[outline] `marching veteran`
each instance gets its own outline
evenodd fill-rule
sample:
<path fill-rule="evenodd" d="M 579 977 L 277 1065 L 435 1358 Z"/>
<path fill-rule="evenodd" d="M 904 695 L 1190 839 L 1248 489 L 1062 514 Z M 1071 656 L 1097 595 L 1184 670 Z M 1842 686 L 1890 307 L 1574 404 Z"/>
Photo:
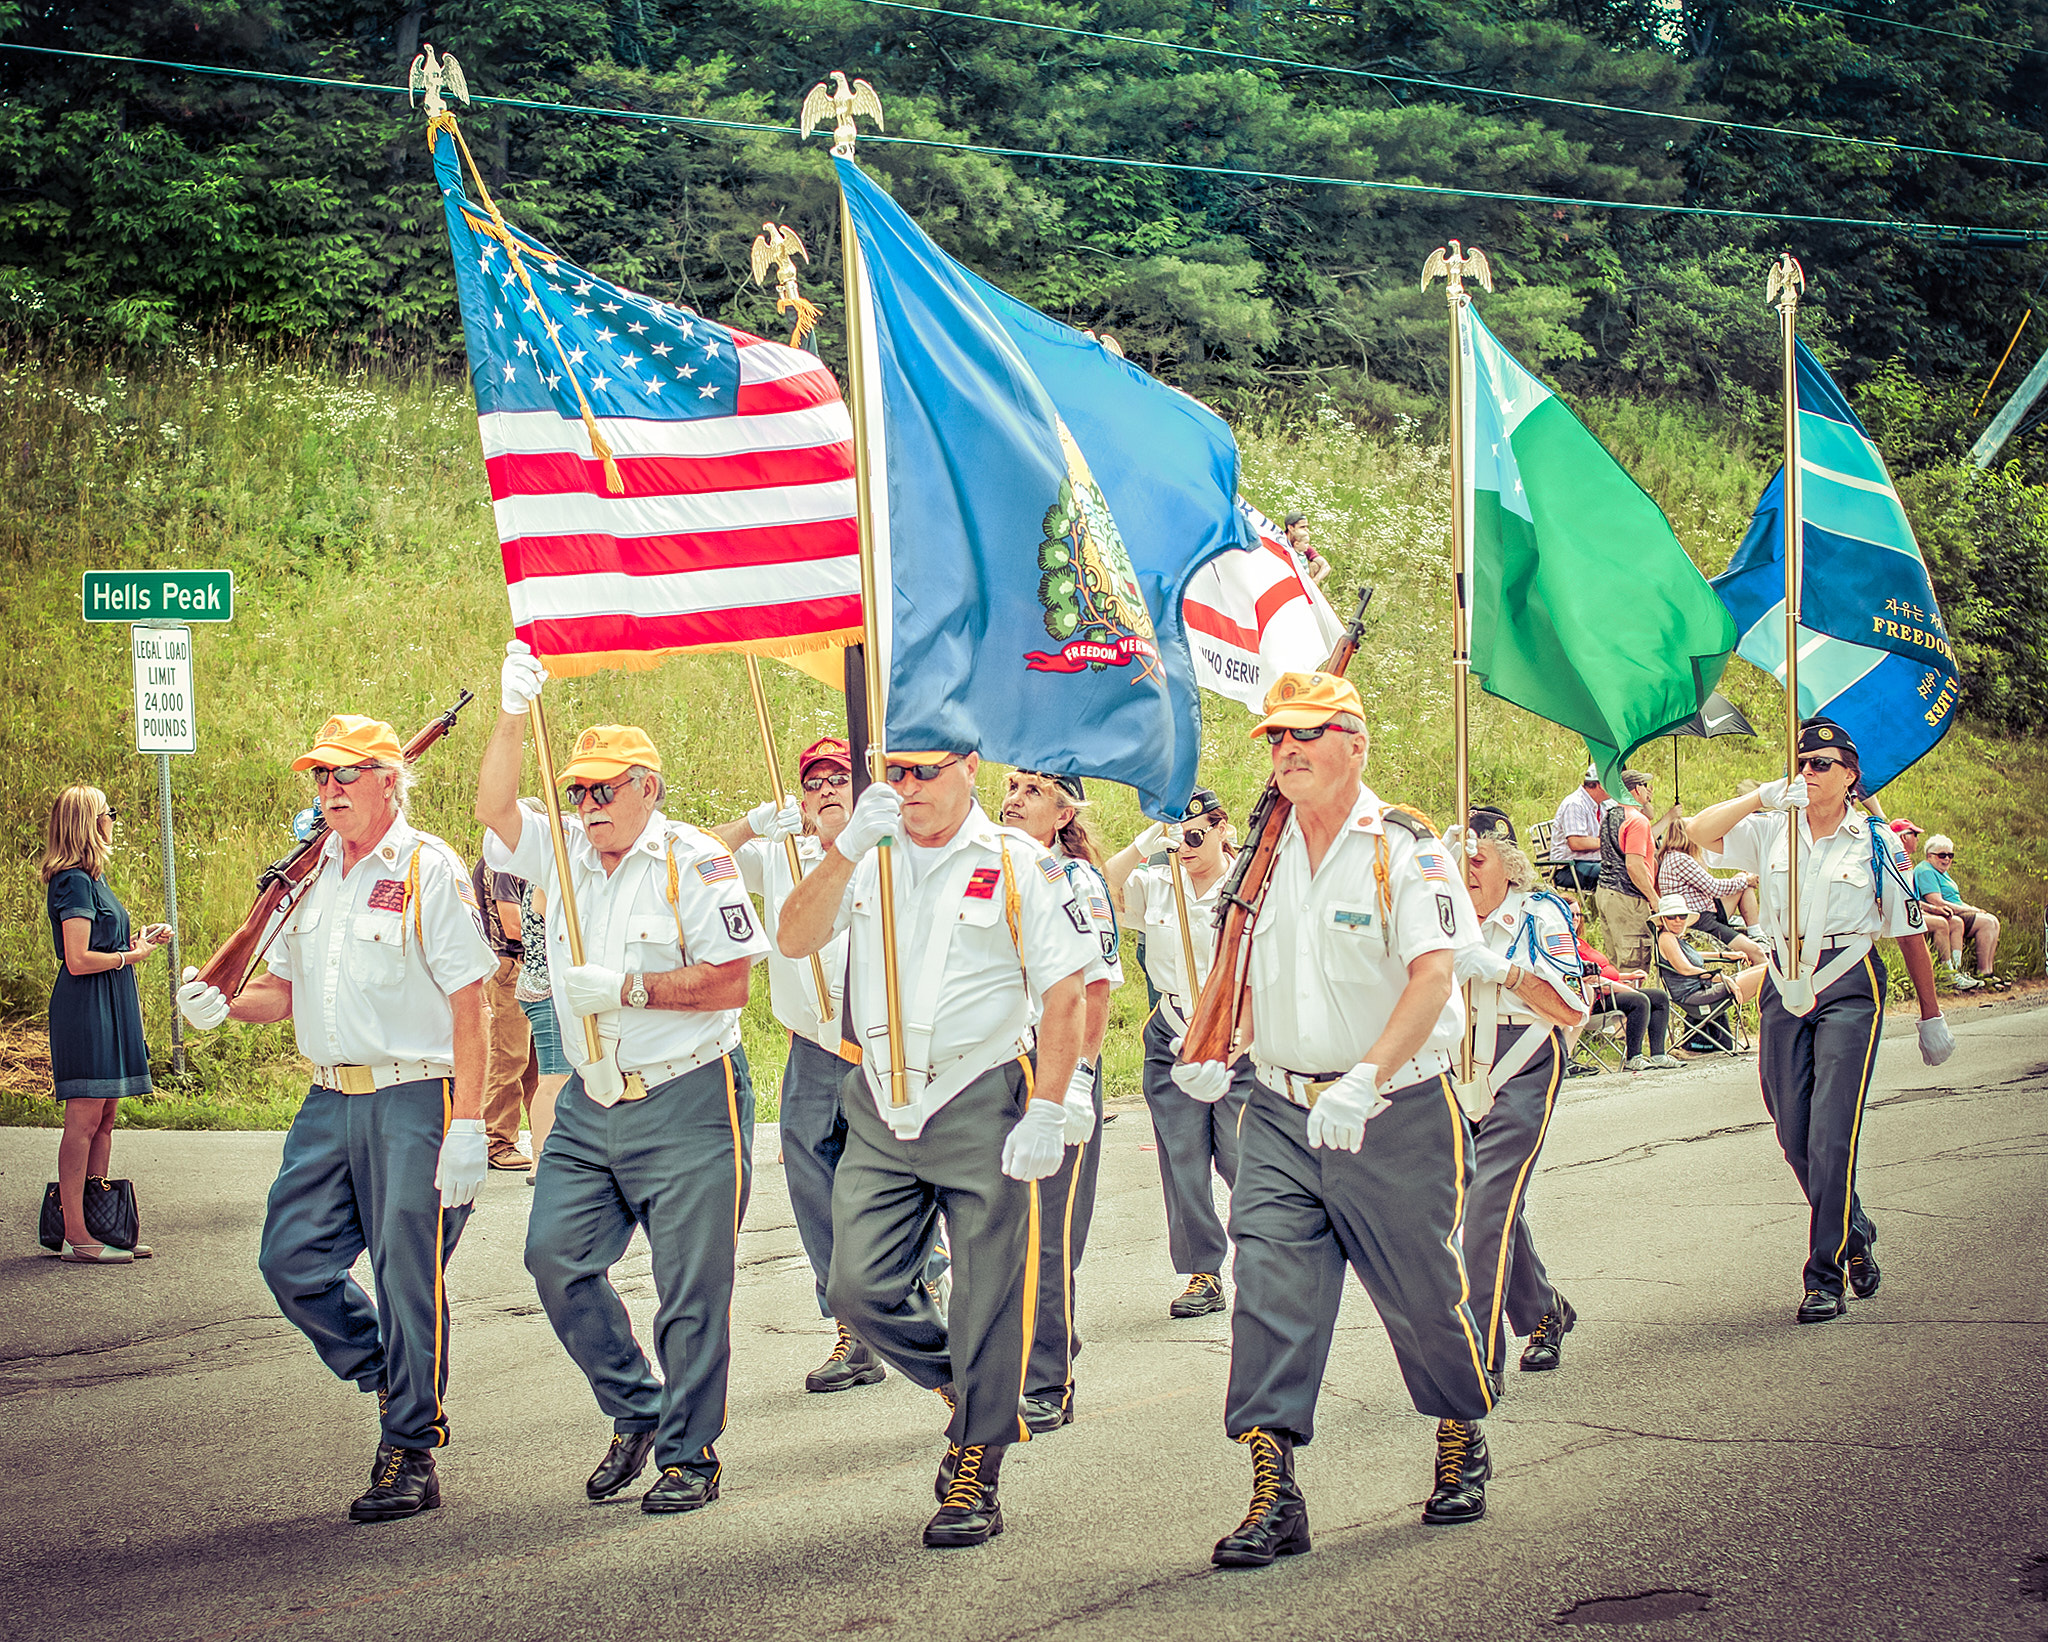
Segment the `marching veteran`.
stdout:
<path fill-rule="evenodd" d="M 1438 1418 L 1436 1479 L 1422 1516 L 1426 1524 L 1466 1523 L 1483 1516 L 1490 1461 L 1480 1425 L 1493 1400 L 1456 1234 L 1472 1171 L 1472 1136 L 1449 1077 L 1464 1018 L 1453 988 L 1453 952 L 1480 939 L 1466 884 L 1425 819 L 1380 800 L 1361 780 L 1369 743 L 1357 690 L 1335 674 L 1288 672 L 1266 696 L 1267 717 L 1251 732 L 1269 741 L 1274 781 L 1291 804 L 1251 943 L 1252 1057 L 1259 1076 L 1244 1109 L 1230 1230 L 1238 1252 L 1225 1432 L 1249 1448 L 1254 1483 L 1247 1517 L 1214 1548 L 1219 1566 L 1258 1566 L 1311 1549 L 1306 1506 L 1293 1474 L 1294 1449 L 1312 1440 L 1315 1405 L 1332 1341 L 1347 1262 L 1378 1309 L 1416 1409 Z M 1232 1080 L 1221 1061 L 1179 1065 L 1174 1078 L 1195 1099 L 1221 1100 Z"/>
<path fill-rule="evenodd" d="M 851 938 L 847 1009 L 863 1058 L 842 1086 L 848 1134 L 833 1186 L 834 1246 L 827 1298 L 835 1314 L 911 1380 L 944 1396 L 950 1406 L 949 1445 L 935 1484 L 940 1507 L 923 1532 L 927 1547 L 979 1545 L 1004 1529 L 997 1488 L 1006 1445 L 1030 1438 L 1018 1412 L 1038 1293 L 1039 1182 L 1060 1168 L 1066 1148 L 1067 1104 L 1084 1037 L 1084 975 L 1101 951 L 1061 865 L 1024 834 L 997 827 L 975 801 L 976 752 L 890 753 L 883 782 L 869 785 L 826 859 L 783 904 L 777 942 L 785 956 L 803 958 L 844 930 Z M 901 998 L 901 1077 L 888 1030 L 877 844 L 891 838 L 896 972 Z M 918 1281 L 943 1214 L 955 1282 L 946 1318 Z M 1026 1045 L 1034 1006 L 1038 1008 L 1035 1055 Z"/>
<path fill-rule="evenodd" d="M 1077 1276 L 1092 1223 L 1100 1163 L 1099 1133 L 1102 1114 L 1100 1056 L 1106 1032 L 1112 991 L 1123 983 L 1119 930 L 1103 875 L 1100 849 L 1084 814 L 1088 802 L 1082 777 L 1016 769 L 1008 775 L 1000 814 L 1003 824 L 1025 834 L 1061 864 L 1076 905 L 1086 913 L 1100 950 L 1084 971 L 1084 1030 L 1079 1059 L 1067 1090 L 1067 1150 L 1056 1172 L 1039 1183 L 1040 1208 L 1039 1281 L 1036 1329 L 1025 1378 L 1021 1416 L 1034 1434 L 1056 1430 L 1074 1419 L 1073 1359 L 1082 1348 L 1074 1323 Z"/>
<path fill-rule="evenodd" d="M 1173 1269 L 1189 1277 L 1185 1289 L 1169 1303 L 1170 1317 L 1195 1319 L 1227 1309 L 1221 1274 L 1229 1246 L 1213 1193 L 1212 1170 L 1235 1190 L 1240 1117 L 1254 1077 L 1248 1057 L 1236 1063 L 1230 1090 L 1214 1104 L 1192 1099 L 1174 1081 L 1172 1072 L 1190 1016 L 1213 963 L 1216 940 L 1215 913 L 1232 865 L 1225 810 L 1213 790 L 1196 788 L 1175 834 L 1154 824 L 1108 862 L 1109 877 L 1129 916 L 1145 932 L 1144 966 L 1159 1000 L 1143 1029 L 1142 1087 L 1152 1121 Z M 1156 844 L 1178 854 L 1181 884 L 1177 888 L 1172 858 L 1153 866 L 1147 859 Z M 1196 971 L 1189 977 L 1185 936 Z"/>
<path fill-rule="evenodd" d="M 1761 1090 L 1781 1147 L 1812 1209 L 1798 1323 L 1826 1322 L 1846 1312 L 1845 1286 L 1861 1300 L 1877 1293 L 1881 1274 L 1873 1251 L 1878 1232 L 1856 1197 L 1855 1174 L 1860 1123 L 1886 1007 L 1887 968 L 1872 943 L 1885 935 L 1896 937 L 1919 1003 L 1918 1047 L 1927 1066 L 1941 1065 L 1955 1045 L 1939 1007 L 1922 912 L 1897 835 L 1850 802 L 1861 771 L 1858 752 L 1847 730 L 1830 719 L 1815 716 L 1801 724 L 1794 774 L 1704 810 L 1688 822 L 1688 831 L 1717 865 L 1755 873 L 1769 962 L 1759 998 Z M 1791 826 L 1798 834 L 1799 928 L 1790 928 Z"/>
<path fill-rule="evenodd" d="M 826 1286 L 831 1262 L 833 1180 L 847 1131 L 840 1105 L 840 1085 L 848 1064 L 840 1055 L 846 941 L 839 935 L 819 953 L 829 1009 L 823 1011 L 811 962 L 787 959 L 772 947 L 767 958 L 772 1013 L 789 1034 L 789 1050 L 779 1091 L 779 1119 L 785 1175 L 800 1241 L 813 1269 L 820 1314 L 831 1318 Z M 805 874 L 815 869 L 844 828 L 852 807 L 850 754 L 846 741 L 827 736 L 804 750 L 798 761 L 800 796 L 780 809 L 765 800 L 742 819 L 710 830 L 733 851 L 747 892 L 761 898 L 765 938 L 774 942 L 782 905 L 793 888 L 784 839 L 794 837 Z M 887 1371 L 870 1349 L 839 1322 L 836 1341 L 826 1360 L 805 1377 L 806 1392 L 827 1393 L 882 1382 Z"/>
<path fill-rule="evenodd" d="M 1500 810 L 1481 805 L 1469 815 L 1470 845 L 1454 830 L 1448 841 L 1465 853 L 1465 882 L 1480 920 L 1482 943 L 1459 948 L 1453 959 L 1454 977 L 1470 984 L 1476 1085 L 1465 1103 L 1475 1117 L 1474 1176 L 1464 1212 L 1462 1245 L 1496 1396 L 1500 1394 L 1508 1332 L 1528 1337 L 1518 1365 L 1522 1371 L 1547 1371 L 1559 1366 L 1562 1336 L 1576 1323 L 1575 1310 L 1551 1285 L 1527 1227 L 1526 1193 L 1544 1142 L 1568 1056 L 1560 1029 L 1579 1027 L 1588 1019 L 1570 910 L 1540 886 L 1535 866 L 1519 847 L 1511 820 Z"/>
<path fill-rule="evenodd" d="M 299 1053 L 314 1065 L 314 1080 L 285 1140 L 281 1167 L 268 1199 L 258 1264 L 284 1315 L 306 1334 L 332 1372 L 379 1397 L 381 1432 L 370 1488 L 349 1507 L 352 1520 L 367 1522 L 407 1517 L 441 1503 L 433 1450 L 446 1444 L 449 1313 L 443 1276 L 489 1164 L 481 1108 L 486 1054 L 482 983 L 498 966 L 483 938 L 469 870 L 446 842 L 413 829 L 403 813 L 413 776 L 387 723 L 347 714 L 331 717 L 292 769 L 311 772 L 328 831 L 314 877 L 278 933 L 265 974 L 251 981 L 232 1002 L 189 969 L 176 998 L 187 1021 L 205 1031 L 230 1018 L 249 1023 L 293 1022 Z M 374 1303 L 349 1272 L 366 1249 L 375 1286 Z"/>
<path fill-rule="evenodd" d="M 501 711 L 481 766 L 477 806 L 490 865 L 536 884 L 546 893 L 549 972 L 565 1050 L 575 1069 L 558 1097 L 555 1121 L 537 1167 L 525 1257 L 552 1325 L 615 1427 L 611 1446 L 585 1485 L 591 1500 L 607 1498 L 636 1480 L 651 1453 L 661 1474 L 639 1502 L 648 1514 L 695 1511 L 719 1497 L 720 1464 L 714 1445 L 725 1424 L 737 1237 L 750 1183 L 753 1094 L 738 1029 L 753 960 L 767 951 L 730 852 L 712 836 L 662 814 L 661 757 L 639 727 L 608 725 L 585 730 L 558 776 L 577 815 L 563 821 L 586 962 L 573 964 L 550 830 L 517 803 L 526 719 L 547 674 L 516 639 L 501 669 Z M 663 1373 L 655 1376 L 608 1275 L 638 1225 L 647 1235 L 658 1299 L 652 1335 Z M 582 1016 L 596 1019 L 604 1056 L 591 1061 Z"/>

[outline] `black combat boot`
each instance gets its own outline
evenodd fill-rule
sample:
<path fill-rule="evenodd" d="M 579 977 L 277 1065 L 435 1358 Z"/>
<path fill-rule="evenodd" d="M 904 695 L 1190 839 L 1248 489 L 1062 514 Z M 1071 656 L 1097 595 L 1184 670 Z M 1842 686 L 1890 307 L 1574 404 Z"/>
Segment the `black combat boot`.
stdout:
<path fill-rule="evenodd" d="M 1000 1468 L 1006 1445 L 968 1445 L 959 1449 L 953 1476 L 935 1514 L 924 1531 L 923 1544 L 930 1549 L 981 1545 L 1003 1531 L 1004 1523 L 997 1495 Z"/>
<path fill-rule="evenodd" d="M 1480 1520 L 1485 1514 L 1484 1484 L 1490 1477 L 1490 1459 L 1481 1421 L 1439 1420 L 1434 1489 L 1425 1504 L 1422 1521 L 1428 1525 L 1450 1525 Z"/>
<path fill-rule="evenodd" d="M 1563 1296 L 1553 1292 L 1554 1308 L 1545 1312 L 1528 1338 L 1518 1363 L 1519 1371 L 1536 1372 L 1555 1370 L 1560 1364 L 1562 1337 L 1571 1331 L 1576 1321 L 1576 1311 Z"/>
<path fill-rule="evenodd" d="M 1227 1303 L 1218 1274 L 1195 1273 L 1183 1293 L 1172 1301 L 1169 1308 L 1170 1317 L 1184 1320 L 1217 1313 L 1226 1309 Z"/>
<path fill-rule="evenodd" d="M 356 1522 L 379 1522 L 399 1519 L 439 1507 L 440 1497 L 433 1453 L 427 1449 L 402 1448 L 380 1443 L 369 1490 L 350 1504 L 349 1517 Z"/>
<path fill-rule="evenodd" d="M 1795 1315 L 1796 1322 L 1800 1324 L 1827 1322 L 1847 1312 L 1847 1303 L 1841 1295 L 1819 1290 L 1807 1290 Z"/>
<path fill-rule="evenodd" d="M 1256 1427 L 1234 1439 L 1250 1448 L 1253 1470 L 1253 1488 L 1247 1516 L 1239 1526 L 1215 1545 L 1211 1562 L 1220 1567 L 1265 1567 L 1279 1557 L 1305 1553 L 1312 1547 L 1305 1503 L 1294 1479 L 1292 1438 Z"/>
<path fill-rule="evenodd" d="M 859 1340 L 843 1323 L 838 1323 L 838 1338 L 833 1350 L 824 1363 L 806 1375 L 805 1391 L 815 1393 L 830 1393 L 855 1387 L 881 1383 L 886 1376 L 885 1367 L 865 1343 Z"/>

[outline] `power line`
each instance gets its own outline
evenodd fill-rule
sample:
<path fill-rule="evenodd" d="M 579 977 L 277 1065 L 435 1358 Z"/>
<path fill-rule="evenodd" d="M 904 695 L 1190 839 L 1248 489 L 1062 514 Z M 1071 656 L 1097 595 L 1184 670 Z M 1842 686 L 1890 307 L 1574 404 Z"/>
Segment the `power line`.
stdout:
<path fill-rule="evenodd" d="M 1492 202 L 1883 230 L 1946 243 L 2019 244 L 2048 243 L 2048 229 L 2002 228 L 1888 219 L 1865 219 L 1668 203 L 1598 199 L 1406 182 L 1287 173 L 1133 157 L 1028 149 L 871 133 L 861 136 L 861 143 L 1018 158 L 1052 163 L 1138 169 L 1257 182 L 1361 189 L 1394 194 L 1472 199 Z M 0 42 L 0 50 L 158 68 L 199 75 L 393 95 L 407 95 L 406 88 L 375 83 Z M 649 124 L 773 135 L 801 135 L 795 126 L 719 119 L 521 98 L 477 95 L 471 102 L 543 113 L 579 115 Z"/>
<path fill-rule="evenodd" d="M 2048 161 L 1903 143 L 1667 111 L 1644 109 L 1346 66 L 1329 65 L 1122 34 L 1025 21 L 986 13 L 957 11 L 907 0 L 858 0 L 865 5 L 1076 38 L 1287 69 L 1614 115 L 1860 147 L 1891 154 L 1903 153 L 2047 169 Z"/>
<path fill-rule="evenodd" d="M 1790 8 L 1810 11 L 1868 23 L 1878 26 L 1963 40 L 1975 44 L 1992 46 L 2022 54 L 2047 55 L 2042 49 L 1994 38 L 1898 21 L 1861 12 L 1855 12 L 1815 3 L 1811 0 L 1780 0 Z"/>

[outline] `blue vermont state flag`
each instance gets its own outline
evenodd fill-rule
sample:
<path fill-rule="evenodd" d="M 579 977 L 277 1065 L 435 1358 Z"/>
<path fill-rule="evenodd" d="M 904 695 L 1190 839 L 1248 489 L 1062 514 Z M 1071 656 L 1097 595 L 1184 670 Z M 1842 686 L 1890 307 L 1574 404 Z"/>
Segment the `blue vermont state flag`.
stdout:
<path fill-rule="evenodd" d="M 878 624 L 886 689 L 887 746 L 893 751 L 975 751 L 1003 763 L 1130 784 L 1151 816 L 1179 815 L 1196 783 L 1201 711 L 1180 610 L 1185 582 L 1210 555 L 1241 545 L 1235 441 L 1217 416 L 1076 332 L 1009 298 L 943 254 L 881 189 L 846 159 L 835 160 L 861 249 L 866 416 L 877 585 L 890 590 Z"/>
<path fill-rule="evenodd" d="M 1881 456 L 1832 379 L 1801 341 L 1796 354 L 1803 571 L 1798 676 L 1801 717 L 1825 713 L 1843 726 L 1857 745 L 1865 790 L 1875 793 L 1932 749 L 1952 724 L 1958 697 L 1956 664 L 1922 557 Z M 1783 515 L 1784 476 L 1781 469 L 1759 500 L 1747 533 L 1725 573 L 1712 582 L 1741 632 L 1737 654 L 1783 681 L 1785 670 Z"/>

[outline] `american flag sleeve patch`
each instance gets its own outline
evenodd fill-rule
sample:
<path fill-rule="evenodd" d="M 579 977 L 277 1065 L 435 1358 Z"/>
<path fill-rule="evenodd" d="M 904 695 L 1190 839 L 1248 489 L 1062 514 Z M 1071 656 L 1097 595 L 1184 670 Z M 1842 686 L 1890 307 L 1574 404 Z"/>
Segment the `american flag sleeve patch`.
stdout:
<path fill-rule="evenodd" d="M 738 879 L 740 875 L 736 862 L 730 854 L 722 853 L 694 864 L 694 869 L 702 882 L 708 886 Z"/>

